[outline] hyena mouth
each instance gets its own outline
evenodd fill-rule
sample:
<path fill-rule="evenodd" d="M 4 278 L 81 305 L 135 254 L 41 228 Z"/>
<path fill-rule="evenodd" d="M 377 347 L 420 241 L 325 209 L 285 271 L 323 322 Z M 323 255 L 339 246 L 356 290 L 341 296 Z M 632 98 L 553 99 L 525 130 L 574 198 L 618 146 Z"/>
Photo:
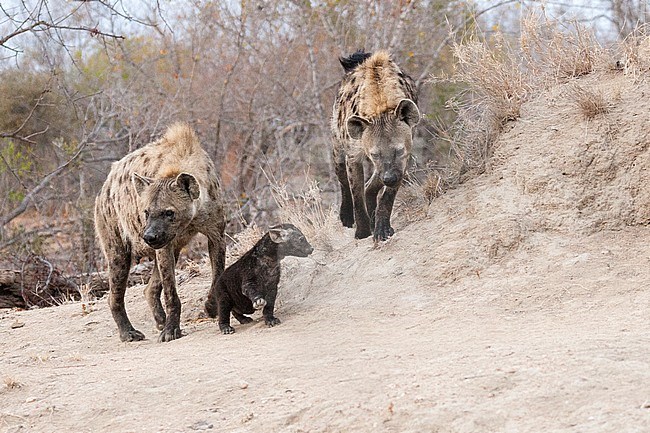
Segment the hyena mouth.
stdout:
<path fill-rule="evenodd" d="M 160 249 L 168 245 L 173 239 L 173 237 L 171 238 L 161 238 L 157 237 L 155 238 L 151 238 L 143 237 L 144 242 L 150 247 L 154 249 Z"/>

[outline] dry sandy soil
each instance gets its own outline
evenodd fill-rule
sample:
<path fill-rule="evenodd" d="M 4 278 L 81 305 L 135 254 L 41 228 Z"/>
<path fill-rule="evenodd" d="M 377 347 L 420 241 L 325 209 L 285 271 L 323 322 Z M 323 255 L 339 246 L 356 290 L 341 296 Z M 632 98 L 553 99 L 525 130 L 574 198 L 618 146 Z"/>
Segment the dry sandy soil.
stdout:
<path fill-rule="evenodd" d="M 250 432 L 650 432 L 650 184 L 650 86 L 641 80 L 607 73 L 579 80 L 579 85 L 603 89 L 610 104 L 609 112 L 587 122 L 563 85 L 525 106 L 522 117 L 500 137 L 487 171 L 434 201 L 420 221 L 398 223 L 396 235 L 387 243 L 375 248 L 370 240 L 354 241 L 351 229 L 340 233 L 330 246 L 307 259 L 285 259 L 278 316 L 284 323 L 269 329 L 260 322 L 236 327 L 235 335 L 220 335 L 214 321 L 201 319 L 201 305 L 209 284 L 207 271 L 181 285 L 184 338 L 166 344 L 156 343 L 157 332 L 140 287 L 129 288 L 127 308 L 134 325 L 150 338 L 140 343 L 121 343 L 104 299 L 83 310 L 79 303 L 49 309 L 0 312 L 0 429 L 9 432 L 188 432 L 201 430 Z"/>

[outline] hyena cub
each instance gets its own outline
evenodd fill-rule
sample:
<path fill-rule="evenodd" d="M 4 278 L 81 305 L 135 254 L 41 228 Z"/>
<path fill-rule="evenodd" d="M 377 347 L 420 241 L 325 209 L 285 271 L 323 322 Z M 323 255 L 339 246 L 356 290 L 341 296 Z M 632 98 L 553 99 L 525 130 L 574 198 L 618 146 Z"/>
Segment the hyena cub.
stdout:
<path fill-rule="evenodd" d="M 181 250 L 197 232 L 207 235 L 212 272 L 212 288 L 216 287 L 217 279 L 223 271 L 225 262 L 225 220 L 220 185 L 214 165 L 206 152 L 202 149 L 194 132 L 188 124 L 174 124 L 161 139 L 135 151 L 114 163 L 95 204 L 95 228 L 108 265 L 110 291 L 109 304 L 122 341 L 143 340 L 145 336 L 133 327 L 127 316 L 124 299 L 131 258 L 148 256 L 154 258 L 154 267 L 145 292 L 160 334 L 159 341 L 169 341 L 181 337 L 180 322 L 181 303 L 176 291 L 175 266 Z M 161 304 L 160 293 L 164 292 L 166 311 Z"/>
<path fill-rule="evenodd" d="M 334 104 L 331 125 L 333 136 L 333 153 L 336 174 L 341 185 L 342 198 L 340 218 L 344 226 L 351 228 L 356 221 L 355 238 L 364 238 L 373 234 L 374 240 L 385 240 L 394 233 L 390 220 L 395 197 L 402 181 L 411 152 L 413 127 L 419 122 L 420 114 L 416 104 L 417 98 L 413 81 L 390 57 L 384 50 L 374 54 L 359 52 L 340 60 L 345 72 Z M 365 180 L 363 162 L 367 158 L 372 162 L 373 172 L 369 180 Z"/>
<path fill-rule="evenodd" d="M 280 320 L 274 316 L 274 306 L 277 294 L 277 287 L 280 280 L 280 260 L 287 256 L 307 257 L 314 250 L 299 229 L 291 224 L 283 224 L 273 227 L 247 252 L 224 272 L 219 279 L 216 286 L 212 286 L 205 304 L 205 308 L 209 317 L 216 317 L 218 312 L 219 328 L 223 334 L 230 334 L 236 332 L 230 324 L 230 313 L 242 324 L 251 323 L 252 319 L 246 316 L 262 308 L 265 322 L 269 327 L 280 324 Z"/>

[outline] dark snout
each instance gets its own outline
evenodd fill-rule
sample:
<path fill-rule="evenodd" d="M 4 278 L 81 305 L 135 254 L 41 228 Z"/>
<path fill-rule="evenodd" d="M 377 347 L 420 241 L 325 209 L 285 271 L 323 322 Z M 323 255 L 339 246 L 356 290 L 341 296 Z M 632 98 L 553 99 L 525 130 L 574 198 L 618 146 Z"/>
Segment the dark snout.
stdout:
<path fill-rule="evenodd" d="M 390 170 L 383 173 L 381 177 L 382 182 L 385 186 L 390 187 L 394 187 L 398 186 L 401 181 L 402 177 L 402 173 L 394 170 Z"/>
<path fill-rule="evenodd" d="M 164 232 L 161 232 L 152 228 L 147 228 L 144 232 L 142 238 L 146 244 L 155 249 L 159 249 L 167 245 L 171 239 L 166 236 Z"/>
<path fill-rule="evenodd" d="M 298 249 L 297 247 L 296 256 L 299 257 L 306 257 L 310 255 L 313 251 L 314 249 L 308 242 L 304 242 Z"/>

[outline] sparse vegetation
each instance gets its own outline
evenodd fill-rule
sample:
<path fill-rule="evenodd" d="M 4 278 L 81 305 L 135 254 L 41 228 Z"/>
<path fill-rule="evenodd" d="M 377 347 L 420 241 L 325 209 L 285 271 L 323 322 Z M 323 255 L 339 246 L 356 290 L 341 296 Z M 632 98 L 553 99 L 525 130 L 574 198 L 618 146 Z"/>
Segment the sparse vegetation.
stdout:
<path fill-rule="evenodd" d="M 333 206 L 325 205 L 317 181 L 311 180 L 307 184 L 305 189 L 296 193 L 289 192 L 287 184 L 276 182 L 271 185 L 273 197 L 278 205 L 281 221 L 293 224 L 298 227 L 315 248 L 330 250 L 333 246 L 333 241 L 341 230 L 340 222 Z"/>
<path fill-rule="evenodd" d="M 513 38 L 498 31 L 488 36 L 478 32 L 453 45 L 453 51 L 457 61 L 457 68 L 451 80 L 465 85 L 465 92 L 450 101 L 450 107 L 458 113 L 457 119 L 447 133 L 451 143 L 452 159 L 443 179 L 443 185 L 456 185 L 468 171 L 484 171 L 489 165 L 492 145 L 508 122 L 520 118 L 523 104 L 532 100 L 550 87 L 585 75 L 597 70 L 608 70 L 613 63 L 611 51 L 603 49 L 591 29 L 575 21 L 566 23 L 550 18 L 544 13 L 533 11 L 522 19 L 518 38 Z M 609 105 L 601 93 L 577 87 L 571 94 L 587 119 L 606 111 Z"/>
<path fill-rule="evenodd" d="M 580 110 L 583 116 L 586 120 L 590 120 L 598 115 L 606 113 L 611 108 L 611 103 L 606 98 L 602 90 L 598 89 L 588 89 L 579 85 L 575 84 L 569 89 L 569 95 Z"/>

